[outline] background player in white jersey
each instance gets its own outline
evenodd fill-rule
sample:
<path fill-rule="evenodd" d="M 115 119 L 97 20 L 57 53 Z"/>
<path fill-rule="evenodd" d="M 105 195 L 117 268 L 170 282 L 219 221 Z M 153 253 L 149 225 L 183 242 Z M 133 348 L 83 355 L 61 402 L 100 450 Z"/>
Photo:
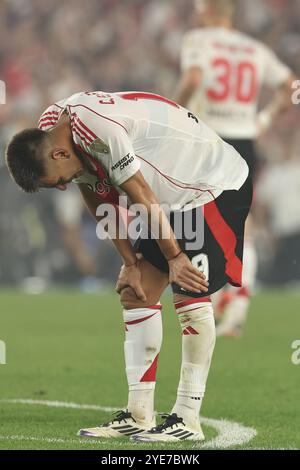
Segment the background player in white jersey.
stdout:
<path fill-rule="evenodd" d="M 138 92 L 110 94 L 95 92 L 79 93 L 48 108 L 41 117 L 38 128 L 25 130 L 13 137 L 6 151 L 7 165 L 16 183 L 27 192 L 34 192 L 42 188 L 66 189 L 69 182 L 75 180 L 92 214 L 99 220 L 103 218 L 96 208 L 107 202 L 110 208 L 119 206 L 119 195 L 127 195 L 129 209 L 134 203 L 143 204 L 151 230 L 155 221 L 158 228 L 156 238 L 140 237 L 133 248 L 128 237 L 122 238 L 117 229 L 113 241 L 124 262 L 117 285 L 123 310 L 125 329 L 125 358 L 129 392 L 127 410 L 123 411 L 108 424 L 80 431 L 80 435 L 98 437 L 136 436 L 138 440 L 153 441 L 200 440 L 204 439 L 199 420 L 199 413 L 215 342 L 215 326 L 210 296 L 228 282 L 241 287 L 244 226 L 252 199 L 252 187 L 247 164 L 238 153 L 191 113 L 177 104 L 158 95 Z M 172 286 L 175 307 L 182 330 L 182 363 L 176 403 L 162 424 L 155 428 L 154 395 L 157 362 L 162 340 L 161 305 L 160 296 L 170 282 Z M 170 209 L 170 223 L 158 204 L 167 204 Z M 201 243 L 195 245 L 188 235 L 192 232 L 195 239 L 202 234 Z M 175 221 L 180 215 L 182 234 L 178 233 Z M 117 228 L 118 221 L 114 220 L 112 228 Z"/>
<path fill-rule="evenodd" d="M 197 0 L 195 5 L 202 27 L 187 32 L 183 40 L 181 61 L 182 67 L 182 77 L 179 84 L 176 99 L 182 106 L 188 106 L 195 115 L 199 116 L 226 141 L 235 147 L 248 163 L 251 176 L 255 178 L 257 167 L 257 159 L 255 151 L 255 139 L 269 128 L 277 117 L 287 109 L 291 103 L 291 91 L 292 83 L 295 79 L 290 69 L 279 60 L 272 51 L 263 44 L 233 29 L 233 19 L 235 11 L 235 0 Z M 249 303 L 249 296 L 254 286 L 257 262 L 256 253 L 251 234 L 251 220 L 248 218 L 244 255 L 243 289 L 230 289 L 214 297 L 218 300 L 217 315 L 222 313 L 222 321 L 217 330 L 219 335 L 239 336 L 246 320 Z M 272 99 L 265 109 L 258 113 L 258 103 L 262 86 L 267 86 L 276 91 Z"/>

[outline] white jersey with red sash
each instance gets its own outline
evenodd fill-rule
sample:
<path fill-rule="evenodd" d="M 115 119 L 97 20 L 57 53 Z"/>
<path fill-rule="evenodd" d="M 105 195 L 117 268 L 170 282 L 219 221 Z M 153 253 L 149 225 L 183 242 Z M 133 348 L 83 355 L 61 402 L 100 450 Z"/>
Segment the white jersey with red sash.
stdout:
<path fill-rule="evenodd" d="M 186 109 L 163 97 L 150 93 L 134 92 L 114 93 L 110 94 L 99 92 L 83 92 L 74 95 L 47 108 L 40 118 L 39 128 L 48 132 L 53 128 L 64 111 L 69 115 L 74 144 L 91 166 L 90 170 L 74 182 L 88 184 L 91 189 L 108 202 L 115 202 L 122 191 L 119 186 L 140 170 L 160 203 L 166 204 L 173 210 L 185 210 L 192 202 L 194 207 L 203 205 L 215 199 L 225 190 L 239 190 L 248 176 L 248 167 L 244 160 L 231 146 L 227 144 L 213 131 Z"/>

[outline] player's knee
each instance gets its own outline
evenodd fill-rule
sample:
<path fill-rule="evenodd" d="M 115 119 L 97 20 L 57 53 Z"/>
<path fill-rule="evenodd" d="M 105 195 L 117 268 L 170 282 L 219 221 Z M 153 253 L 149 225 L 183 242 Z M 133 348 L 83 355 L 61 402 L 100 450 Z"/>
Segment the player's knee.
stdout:
<path fill-rule="evenodd" d="M 129 310 L 131 309 L 144 307 L 145 303 L 138 299 L 134 291 L 131 287 L 126 287 L 121 291 L 120 296 L 120 302 L 124 309 Z"/>
<path fill-rule="evenodd" d="M 191 327 L 196 325 L 196 323 L 200 327 L 201 323 L 206 324 L 206 327 L 210 322 L 214 328 L 214 319 L 213 308 L 211 303 L 203 303 L 199 302 L 199 304 L 193 303 L 189 303 L 187 300 L 186 305 L 180 305 L 178 308 L 178 304 L 175 303 L 175 308 L 178 315 L 178 319 L 181 326 L 184 330 L 187 327 Z"/>

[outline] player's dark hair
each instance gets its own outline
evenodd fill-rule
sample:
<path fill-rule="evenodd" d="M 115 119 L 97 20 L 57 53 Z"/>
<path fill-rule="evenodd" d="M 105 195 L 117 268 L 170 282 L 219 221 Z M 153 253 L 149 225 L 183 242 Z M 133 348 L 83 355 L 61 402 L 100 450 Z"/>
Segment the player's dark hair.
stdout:
<path fill-rule="evenodd" d="M 45 164 L 43 156 L 44 145 L 47 138 L 47 134 L 46 132 L 36 128 L 32 128 L 30 129 L 26 129 L 16 134 L 9 143 L 6 149 L 5 158 L 8 169 L 14 181 L 27 193 L 33 193 L 39 191 L 39 181 L 41 177 L 45 176 Z"/>

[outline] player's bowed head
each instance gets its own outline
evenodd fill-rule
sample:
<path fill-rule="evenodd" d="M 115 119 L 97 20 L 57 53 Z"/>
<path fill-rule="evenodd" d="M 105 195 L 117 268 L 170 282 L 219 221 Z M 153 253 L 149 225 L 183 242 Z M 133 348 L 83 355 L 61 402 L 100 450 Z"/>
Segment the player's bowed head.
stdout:
<path fill-rule="evenodd" d="M 50 132 L 46 132 L 36 128 L 26 129 L 13 136 L 6 149 L 5 158 L 7 166 L 12 178 L 21 189 L 28 193 L 35 193 L 41 188 L 56 188 L 61 190 L 65 190 L 67 186 L 73 179 L 78 177 L 83 171 L 83 164 L 78 153 L 74 147 L 68 126 L 61 125 L 54 129 Z"/>

